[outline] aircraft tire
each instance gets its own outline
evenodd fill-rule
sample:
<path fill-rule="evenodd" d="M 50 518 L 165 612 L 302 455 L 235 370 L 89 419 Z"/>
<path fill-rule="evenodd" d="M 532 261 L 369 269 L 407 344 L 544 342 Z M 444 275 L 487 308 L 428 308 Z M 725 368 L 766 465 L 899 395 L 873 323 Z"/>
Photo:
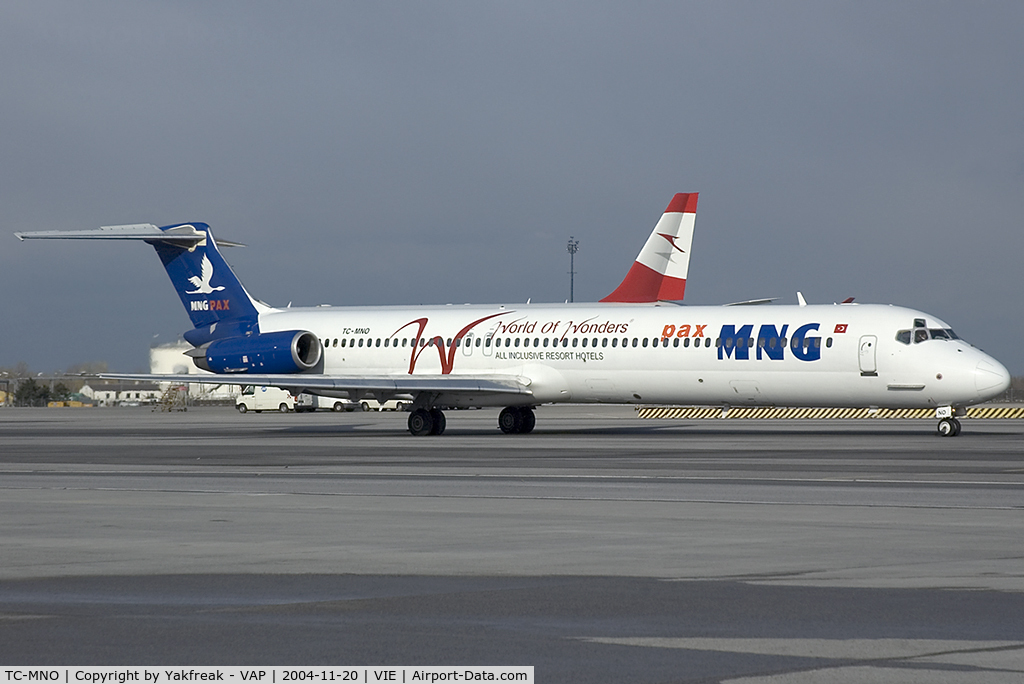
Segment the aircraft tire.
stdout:
<path fill-rule="evenodd" d="M 952 421 L 954 426 L 954 431 L 953 436 L 957 436 L 960 434 L 962 426 L 959 420 L 953 417 Z"/>
<path fill-rule="evenodd" d="M 433 435 L 441 435 L 445 431 L 446 425 L 446 418 L 443 412 L 439 409 L 434 408 L 429 411 L 433 424 L 430 434 Z"/>
<path fill-rule="evenodd" d="M 500 413 L 498 419 L 498 425 L 500 430 L 506 434 L 517 434 L 522 431 L 523 423 L 523 417 L 518 407 L 506 407 Z"/>
<path fill-rule="evenodd" d="M 956 426 L 953 419 L 945 418 L 939 421 L 937 429 L 940 436 L 945 437 L 951 437 L 957 435 Z"/>
<path fill-rule="evenodd" d="M 411 434 L 415 436 L 423 436 L 431 434 L 433 427 L 433 419 L 430 412 L 424 409 L 416 409 L 410 413 L 408 420 L 408 428 Z"/>
<path fill-rule="evenodd" d="M 521 434 L 527 434 L 533 431 L 536 424 L 536 417 L 532 407 L 522 407 L 520 411 L 522 419 L 522 425 L 520 431 Z"/>
<path fill-rule="evenodd" d="M 247 409 L 246 405 L 244 404 L 240 404 L 236 405 L 236 407 L 237 411 L 241 414 L 242 414 L 246 413 Z"/>

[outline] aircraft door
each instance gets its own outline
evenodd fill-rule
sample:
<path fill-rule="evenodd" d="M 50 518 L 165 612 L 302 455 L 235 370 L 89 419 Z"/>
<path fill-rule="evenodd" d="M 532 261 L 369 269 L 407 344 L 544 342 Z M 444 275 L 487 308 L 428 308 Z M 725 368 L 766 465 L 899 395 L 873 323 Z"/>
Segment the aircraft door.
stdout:
<path fill-rule="evenodd" d="M 466 356 L 470 356 L 473 352 L 473 346 L 475 342 L 475 338 L 472 332 L 470 332 L 464 337 L 462 341 L 463 353 Z"/>
<path fill-rule="evenodd" d="M 859 349 L 859 363 L 860 371 L 862 376 L 877 376 L 876 357 L 877 337 L 872 335 L 865 335 L 860 338 Z"/>

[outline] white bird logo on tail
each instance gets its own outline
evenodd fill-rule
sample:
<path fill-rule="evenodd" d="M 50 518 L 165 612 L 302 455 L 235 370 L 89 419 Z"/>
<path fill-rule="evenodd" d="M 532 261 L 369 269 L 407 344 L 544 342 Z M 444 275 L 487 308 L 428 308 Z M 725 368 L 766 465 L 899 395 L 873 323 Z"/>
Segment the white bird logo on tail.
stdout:
<path fill-rule="evenodd" d="M 201 264 L 201 276 L 187 278 L 197 289 L 193 291 L 187 291 L 186 294 L 210 294 L 216 291 L 224 290 L 225 286 L 212 287 L 210 283 L 213 276 L 213 266 L 208 257 L 204 254 Z"/>

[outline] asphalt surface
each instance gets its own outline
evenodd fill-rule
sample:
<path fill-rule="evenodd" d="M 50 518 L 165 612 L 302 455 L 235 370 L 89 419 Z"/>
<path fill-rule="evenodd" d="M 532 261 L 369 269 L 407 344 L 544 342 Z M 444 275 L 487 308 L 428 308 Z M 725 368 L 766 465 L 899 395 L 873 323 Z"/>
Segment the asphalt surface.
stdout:
<path fill-rule="evenodd" d="M 959 438 L 937 438 L 932 421 L 641 421 L 630 408 L 543 407 L 534 434 L 507 437 L 496 430 L 496 411 L 449 411 L 446 435 L 415 438 L 404 432 L 405 414 L 239 415 L 226 408 L 163 414 L 144 409 L 2 409 L 0 419 L 0 662 L 9 665 L 128 664 L 169 665 L 534 665 L 539 682 L 1003 682 L 1024 680 L 1024 422 L 967 420 Z"/>

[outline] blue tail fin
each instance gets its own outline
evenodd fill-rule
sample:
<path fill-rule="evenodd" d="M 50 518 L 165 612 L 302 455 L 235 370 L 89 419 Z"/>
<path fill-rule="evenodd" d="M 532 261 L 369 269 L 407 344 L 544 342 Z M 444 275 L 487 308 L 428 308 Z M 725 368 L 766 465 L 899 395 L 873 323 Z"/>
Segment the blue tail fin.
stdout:
<path fill-rule="evenodd" d="M 104 227 L 96 230 L 28 232 L 14 234 L 20 239 L 142 240 L 154 246 L 195 328 L 184 335 L 185 339 L 195 346 L 200 346 L 214 339 L 258 333 L 258 316 L 261 309 L 271 310 L 250 297 L 221 255 L 208 225 L 204 223 L 186 223 L 160 227 L 150 224 L 136 224 Z M 225 245 L 239 246 L 225 241 Z"/>
<path fill-rule="evenodd" d="M 188 341 L 197 346 L 216 338 L 256 332 L 258 307 L 221 255 L 208 225 L 203 222 L 160 227 L 163 232 L 172 234 L 192 230 L 202 238 L 189 244 L 168 240 L 148 240 L 155 248 L 195 328 L 184 335 Z"/>

